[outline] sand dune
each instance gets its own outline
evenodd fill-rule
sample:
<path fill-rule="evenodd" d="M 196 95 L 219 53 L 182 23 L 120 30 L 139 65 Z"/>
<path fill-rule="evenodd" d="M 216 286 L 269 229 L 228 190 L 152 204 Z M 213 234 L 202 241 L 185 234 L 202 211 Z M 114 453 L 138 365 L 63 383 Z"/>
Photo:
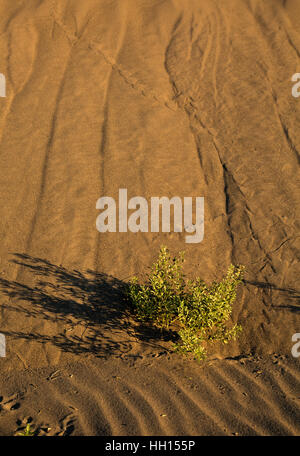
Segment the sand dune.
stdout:
<path fill-rule="evenodd" d="M 292 334 L 299 332 L 299 195 L 300 99 L 292 97 L 292 75 L 300 72 L 300 10 L 297 0 L 164 0 L 59 0 L 38 0 L 16 1 L 2 0 L 0 7 L 0 71 L 6 78 L 6 98 L 0 98 L 0 285 L 1 301 L 0 332 L 6 336 L 7 356 L 0 359 L 0 434 L 13 434 L 29 416 L 42 431 L 50 426 L 51 433 L 146 435 L 161 434 L 299 434 L 299 361 L 291 356 Z M 161 244 L 166 244 L 173 253 L 186 250 L 186 272 L 209 281 L 221 278 L 230 263 L 246 265 L 246 277 L 234 308 L 233 319 L 243 326 L 242 336 L 230 345 L 215 346 L 209 356 L 212 364 L 199 365 L 170 354 L 171 341 L 140 325 L 126 312 L 121 297 L 122 286 L 132 275 L 141 275 L 156 257 Z M 185 233 L 99 233 L 96 229 L 96 201 L 102 196 L 118 197 L 119 188 L 127 188 L 129 196 L 205 197 L 205 239 L 199 244 L 185 244 Z M 190 371 L 191 381 L 182 374 Z"/>

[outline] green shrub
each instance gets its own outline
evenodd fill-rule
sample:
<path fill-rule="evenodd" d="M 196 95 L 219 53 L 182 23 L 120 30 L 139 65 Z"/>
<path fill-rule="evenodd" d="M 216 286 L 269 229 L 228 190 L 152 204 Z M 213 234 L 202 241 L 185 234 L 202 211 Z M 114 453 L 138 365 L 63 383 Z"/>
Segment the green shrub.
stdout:
<path fill-rule="evenodd" d="M 158 327 L 167 329 L 174 323 L 179 327 L 178 334 L 180 338 L 180 342 L 174 346 L 176 350 L 183 353 L 193 353 L 197 359 L 205 359 L 206 351 L 204 347 L 205 343 L 218 340 L 224 343 L 236 338 L 241 330 L 240 325 L 235 325 L 231 328 L 226 327 L 232 311 L 232 306 L 236 298 L 237 285 L 242 281 L 244 267 L 231 265 L 225 277 L 219 282 L 214 282 L 209 286 L 203 281 L 198 278 L 194 280 L 186 280 L 183 272 L 184 252 L 180 253 L 178 258 L 172 258 L 167 248 L 163 246 L 160 250 L 158 260 L 152 265 L 151 270 L 147 277 L 145 284 L 140 284 L 135 276 L 129 283 L 127 295 L 135 310 L 138 319 L 145 322 L 149 321 Z"/>

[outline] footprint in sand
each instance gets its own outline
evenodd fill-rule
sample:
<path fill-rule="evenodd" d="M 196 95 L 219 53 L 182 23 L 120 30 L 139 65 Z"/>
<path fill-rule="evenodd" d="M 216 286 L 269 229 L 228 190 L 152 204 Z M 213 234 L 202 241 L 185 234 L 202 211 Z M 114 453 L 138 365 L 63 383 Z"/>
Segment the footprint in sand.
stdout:
<path fill-rule="evenodd" d="M 0 396 L 0 413 L 3 411 L 12 411 L 16 410 L 20 408 L 21 404 L 21 403 L 17 401 L 22 398 L 19 394 L 11 396 L 5 398 L 2 396 Z"/>
<path fill-rule="evenodd" d="M 66 415 L 60 422 L 60 424 L 61 430 L 55 435 L 62 436 L 67 436 L 72 434 L 75 428 L 75 423 L 76 419 L 75 415 L 71 413 L 71 414 Z"/>

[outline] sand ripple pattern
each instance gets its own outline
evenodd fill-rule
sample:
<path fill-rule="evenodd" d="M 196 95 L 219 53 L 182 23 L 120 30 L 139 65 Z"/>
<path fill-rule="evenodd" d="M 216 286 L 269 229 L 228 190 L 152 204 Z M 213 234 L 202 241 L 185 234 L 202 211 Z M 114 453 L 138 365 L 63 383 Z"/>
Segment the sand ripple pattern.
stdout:
<path fill-rule="evenodd" d="M 16 397 L 8 394 L 1 397 L 0 406 L 0 432 L 10 434 L 16 432 L 30 419 L 40 435 L 243 435 L 298 435 L 300 430 L 299 425 L 299 382 L 297 364 L 286 357 L 274 356 L 266 360 L 249 356 L 239 360 L 215 361 L 204 367 L 196 364 L 163 358 L 140 361 L 130 367 L 122 361 L 68 365 L 55 370 L 42 370 L 24 374 L 23 383 L 27 385 Z M 4 391 L 9 387 L 2 384 L 0 388 Z M 47 397 L 51 393 L 51 402 Z"/>

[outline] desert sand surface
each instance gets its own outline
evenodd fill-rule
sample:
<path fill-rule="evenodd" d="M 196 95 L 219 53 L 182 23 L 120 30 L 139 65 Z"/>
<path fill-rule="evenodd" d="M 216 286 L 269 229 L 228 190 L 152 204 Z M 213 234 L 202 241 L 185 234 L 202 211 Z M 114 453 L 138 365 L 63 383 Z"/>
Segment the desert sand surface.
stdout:
<path fill-rule="evenodd" d="M 0 331 L 6 338 L 6 357 L 0 358 L 0 435 L 14 435 L 30 421 L 39 435 L 298 435 L 300 431 L 300 358 L 292 357 L 292 335 L 300 332 L 299 305 L 299 202 L 300 98 L 292 97 L 292 76 L 300 71 L 300 4 L 296 0 L 0 0 L 0 71 L 6 78 L 6 97 L 0 100 Z M 155 259 L 162 243 L 174 254 L 185 249 L 187 275 L 199 276 L 208 282 L 222 278 L 231 262 L 246 266 L 245 283 L 240 287 L 231 319 L 244 327 L 239 339 L 227 345 L 213 345 L 206 362 L 200 363 L 173 353 L 169 335 L 141 326 L 125 308 L 121 289 L 133 274 L 141 277 Z M 205 233 L 202 243 L 186 244 L 184 232 L 156 233 L 98 233 L 96 201 L 103 195 L 118 199 L 119 188 L 127 188 L 129 196 L 205 197 Z"/>

